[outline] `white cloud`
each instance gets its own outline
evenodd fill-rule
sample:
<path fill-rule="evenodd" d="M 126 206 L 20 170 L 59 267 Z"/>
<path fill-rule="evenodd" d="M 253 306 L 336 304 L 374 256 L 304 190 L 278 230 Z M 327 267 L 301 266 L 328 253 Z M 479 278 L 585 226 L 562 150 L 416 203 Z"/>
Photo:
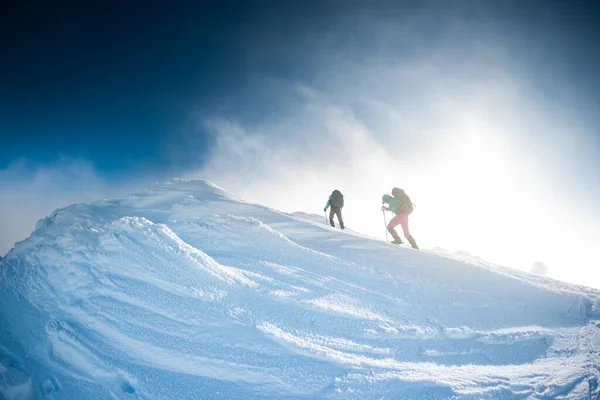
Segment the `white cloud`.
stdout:
<path fill-rule="evenodd" d="M 109 182 L 100 177 L 91 163 L 81 159 L 71 159 L 63 157 L 53 163 L 40 166 L 33 166 L 25 160 L 17 160 L 4 169 L 0 171 L 0 255 L 5 254 L 18 241 L 25 239 L 33 230 L 38 220 L 45 217 L 58 208 L 64 207 L 76 202 L 89 202 L 104 198 L 108 198 L 125 195 L 129 188 L 134 188 L 135 182 L 130 182 L 125 185 L 117 185 Z"/>
<path fill-rule="evenodd" d="M 534 260 L 541 259 L 550 266 L 550 276 L 600 287 L 599 275 L 592 272 L 589 267 L 600 255 L 594 248 L 583 245 L 599 234 L 589 234 L 588 221 L 599 216 L 592 210 L 564 213 L 569 204 L 563 195 L 555 194 L 552 173 L 530 160 L 531 150 L 519 146 L 518 138 L 522 131 L 507 131 L 505 121 L 544 117 L 543 109 L 518 108 L 519 97 L 514 80 L 500 73 L 489 86 L 489 93 L 479 84 L 466 84 L 461 95 L 450 102 L 451 93 L 430 89 L 432 104 L 428 110 L 407 112 L 405 100 L 397 102 L 374 91 L 342 100 L 344 89 L 324 92 L 294 84 L 289 87 L 297 93 L 296 103 L 256 124 L 244 124 L 234 119 L 214 119 L 205 123 L 214 136 L 216 144 L 204 168 L 188 172 L 187 176 L 208 178 L 246 199 L 287 211 L 301 211 L 319 214 L 333 188 L 341 190 L 346 196 L 344 215 L 347 227 L 381 238 L 385 237 L 381 210 L 381 195 L 395 186 L 404 187 L 417 205 L 416 211 L 411 217 L 411 231 L 421 245 L 469 250 L 491 261 L 527 269 Z M 424 84 L 424 92 L 436 84 L 429 81 Z M 387 79 L 380 68 L 380 79 Z"/>

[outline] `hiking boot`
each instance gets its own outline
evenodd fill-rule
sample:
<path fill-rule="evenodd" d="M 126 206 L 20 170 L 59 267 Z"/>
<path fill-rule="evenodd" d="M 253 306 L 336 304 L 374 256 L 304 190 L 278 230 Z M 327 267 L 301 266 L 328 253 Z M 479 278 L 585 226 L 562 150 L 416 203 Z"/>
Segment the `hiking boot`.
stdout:
<path fill-rule="evenodd" d="M 411 244 L 412 248 L 416 249 L 420 249 L 419 248 L 416 243 L 415 239 L 411 236 L 410 235 L 407 239 L 410 244 Z"/>
<path fill-rule="evenodd" d="M 397 244 L 402 244 L 402 241 L 399 236 L 397 232 L 393 229 L 388 229 L 389 233 L 390 233 L 394 240 L 393 239 L 392 243 Z"/>

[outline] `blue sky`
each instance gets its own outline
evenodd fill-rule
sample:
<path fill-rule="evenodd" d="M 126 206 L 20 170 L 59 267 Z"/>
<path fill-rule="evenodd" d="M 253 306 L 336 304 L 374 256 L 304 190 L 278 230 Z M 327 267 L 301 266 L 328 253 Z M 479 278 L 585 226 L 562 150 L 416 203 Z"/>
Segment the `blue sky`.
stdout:
<path fill-rule="evenodd" d="M 3 53 L 9 55 L 1 65 L 2 89 L 2 131 L 6 146 L 0 157 L 0 166 L 5 167 L 20 157 L 37 164 L 55 160 L 58 154 L 91 160 L 101 173 L 116 176 L 141 164 L 154 171 L 186 167 L 190 157 L 197 163 L 196 151 L 209 150 L 211 140 L 201 141 L 191 155 L 185 151 L 175 160 L 165 154 L 165 146 L 177 147 L 176 138 L 192 114 L 199 112 L 254 121 L 281 111 L 280 94 L 264 86 L 264 79 L 298 82 L 321 89 L 348 65 L 368 64 L 382 56 L 401 64 L 403 58 L 447 47 L 455 53 L 439 59 L 450 76 L 485 76 L 488 65 L 474 66 L 468 52 L 501 42 L 510 60 L 510 72 L 523 77 L 521 91 L 534 101 L 541 98 L 551 105 L 567 103 L 589 120 L 580 123 L 597 126 L 600 82 L 597 72 L 599 57 L 595 36 L 599 10 L 593 1 L 527 2 L 493 1 L 484 6 L 473 1 L 381 2 L 366 7 L 334 1 L 277 5 L 273 2 L 251 3 L 191 2 L 118 5 L 24 6 L 5 16 Z M 419 87 L 408 87 L 407 100 L 427 103 L 427 93 L 419 93 Z M 543 129 L 532 129 L 527 145 L 537 145 L 545 139 Z M 379 82 L 367 89 L 381 90 L 387 84 Z M 596 156 L 583 154 L 586 162 L 593 162 Z"/>
<path fill-rule="evenodd" d="M 435 215 L 440 227 L 415 216 L 413 225 L 427 244 L 461 248 L 495 258 L 493 252 L 472 237 L 474 230 L 494 231 L 506 215 L 468 213 L 487 201 L 492 211 L 507 203 L 524 204 L 511 227 L 498 228 L 506 238 L 514 230 L 530 232 L 504 245 L 516 257 L 499 261 L 518 264 L 536 260 L 559 266 L 565 260 L 540 244 L 526 256 L 517 250 L 542 228 L 530 217 L 541 205 L 548 210 L 538 217 L 557 238 L 567 236 L 576 243 L 600 235 L 595 223 L 600 220 L 596 205 L 600 197 L 600 87 L 598 33 L 600 7 L 595 1 L 433 1 L 330 2 L 164 2 L 117 4 L 58 3 L 47 5 L 16 4 L 1 17 L 0 119 L 3 148 L 0 154 L 1 219 L 0 254 L 31 231 L 36 220 L 58 207 L 74 202 L 126 194 L 155 181 L 177 176 L 205 178 L 250 199 L 284 209 L 318 212 L 332 186 L 342 186 L 364 208 L 391 186 L 404 186 L 419 198 L 423 215 Z M 379 225 L 377 214 L 348 208 L 348 213 L 366 215 L 354 225 L 373 235 Z M 454 234 L 447 226 L 484 218 L 488 225 L 471 224 L 464 234 Z M 444 205 L 462 197 L 469 198 L 444 213 Z M 441 181 L 441 172 L 456 169 L 456 174 Z M 498 239 L 490 233 L 487 243 Z M 562 240 L 548 246 L 566 245 Z"/>

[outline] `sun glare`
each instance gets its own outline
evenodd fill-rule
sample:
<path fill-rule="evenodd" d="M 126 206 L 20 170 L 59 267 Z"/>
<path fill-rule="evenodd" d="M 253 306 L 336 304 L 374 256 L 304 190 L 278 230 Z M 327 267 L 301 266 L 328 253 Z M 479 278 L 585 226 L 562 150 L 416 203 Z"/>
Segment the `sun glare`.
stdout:
<path fill-rule="evenodd" d="M 537 244 L 530 237 L 526 245 L 517 245 L 522 232 L 531 231 L 529 224 L 532 220 L 527 214 L 529 208 L 528 191 L 524 191 L 519 185 L 520 172 L 516 163 L 511 157 L 508 146 L 490 126 L 480 119 L 475 119 L 466 124 L 462 140 L 444 151 L 445 156 L 429 169 L 421 181 L 425 185 L 415 188 L 415 198 L 419 198 L 427 211 L 416 217 L 423 241 L 431 245 L 445 244 L 452 251 L 467 250 L 484 257 L 513 264 L 517 261 L 534 257 L 528 249 L 536 248 Z"/>

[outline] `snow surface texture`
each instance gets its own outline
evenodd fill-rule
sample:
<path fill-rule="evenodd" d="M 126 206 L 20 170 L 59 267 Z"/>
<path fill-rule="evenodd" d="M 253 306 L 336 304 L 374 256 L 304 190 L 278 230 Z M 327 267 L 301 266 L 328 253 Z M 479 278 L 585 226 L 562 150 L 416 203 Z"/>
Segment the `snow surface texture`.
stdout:
<path fill-rule="evenodd" d="M 30 238 L 18 244 L 0 262 L 0 398 L 13 399 L 264 399 L 268 398 L 395 399 L 600 399 L 600 292 L 488 264 L 477 260 L 464 260 L 398 246 L 326 226 L 324 217 L 284 213 L 242 201 L 206 181 L 171 180 L 124 199 L 74 205 L 57 211 L 39 223 Z"/>

